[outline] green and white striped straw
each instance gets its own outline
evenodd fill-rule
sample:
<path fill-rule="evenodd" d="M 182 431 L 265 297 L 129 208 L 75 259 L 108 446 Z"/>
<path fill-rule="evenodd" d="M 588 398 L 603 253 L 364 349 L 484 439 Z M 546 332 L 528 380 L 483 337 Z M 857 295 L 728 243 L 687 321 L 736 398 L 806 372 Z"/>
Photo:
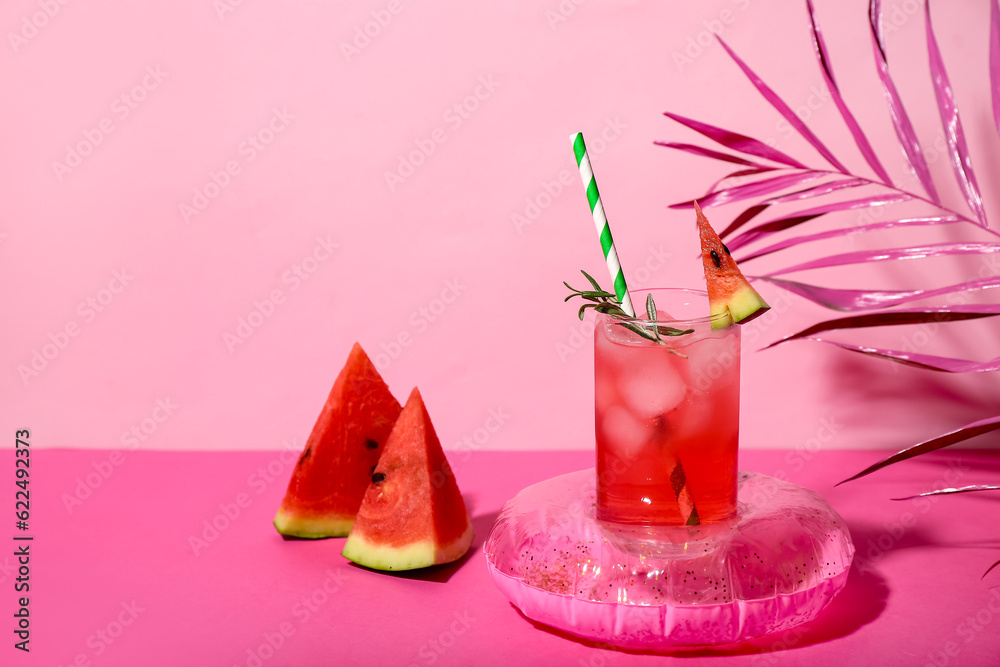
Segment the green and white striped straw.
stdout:
<path fill-rule="evenodd" d="M 582 133 L 578 132 L 570 136 L 576 160 L 586 192 L 588 201 L 599 237 L 601 245 L 614 286 L 614 290 L 623 310 L 630 316 L 635 317 L 635 311 L 631 302 L 624 276 L 614 244 L 609 225 L 599 193 Z"/>
<path fill-rule="evenodd" d="M 607 265 L 614 284 L 614 290 L 623 310 L 631 317 L 635 317 L 635 311 L 631 302 L 624 276 L 616 251 L 608 222 L 599 193 L 582 133 L 570 135 L 576 160 L 581 176 Z M 700 524 L 700 519 L 688 485 L 681 462 L 679 458 L 671 473 L 670 482 L 686 525 L 692 526 Z"/>

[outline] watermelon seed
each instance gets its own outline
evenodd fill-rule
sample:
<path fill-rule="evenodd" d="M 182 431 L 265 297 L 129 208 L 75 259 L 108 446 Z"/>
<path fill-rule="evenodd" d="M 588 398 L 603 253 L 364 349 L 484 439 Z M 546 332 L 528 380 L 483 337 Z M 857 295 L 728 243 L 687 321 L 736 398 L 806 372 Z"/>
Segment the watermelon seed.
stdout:
<path fill-rule="evenodd" d="M 366 439 L 365 444 L 366 448 L 370 450 L 379 448 L 378 447 L 378 443 L 374 440 L 369 438 L 370 439 Z"/>
<path fill-rule="evenodd" d="M 376 465 L 372 465 L 370 469 L 370 475 L 373 475 L 377 466 Z"/>
<path fill-rule="evenodd" d="M 721 260 L 718 254 L 715 250 L 712 250 L 710 255 L 714 264 L 716 268 L 721 268 Z"/>
<path fill-rule="evenodd" d="M 373 484 L 377 484 L 385 480 L 386 476 L 384 473 L 376 473 L 372 475 L 371 480 Z"/>
<path fill-rule="evenodd" d="M 726 253 L 731 256 L 731 253 L 727 246 L 724 244 L 723 243 L 723 248 Z"/>

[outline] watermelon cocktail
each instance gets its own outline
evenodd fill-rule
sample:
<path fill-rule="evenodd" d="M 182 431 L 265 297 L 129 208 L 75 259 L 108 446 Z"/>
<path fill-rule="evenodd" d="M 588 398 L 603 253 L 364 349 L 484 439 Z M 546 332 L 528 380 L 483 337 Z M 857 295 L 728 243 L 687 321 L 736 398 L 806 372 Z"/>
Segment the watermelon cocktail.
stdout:
<path fill-rule="evenodd" d="M 712 325 L 706 293 L 691 290 L 659 289 L 631 293 L 633 303 L 642 304 L 652 292 L 657 314 L 656 331 L 646 318 L 628 320 L 598 313 L 595 333 L 595 422 L 597 450 L 597 519 L 630 524 L 692 525 L 716 522 L 732 516 L 736 510 L 740 358 L 740 327 Z M 641 327 L 646 336 L 629 329 Z"/>
<path fill-rule="evenodd" d="M 570 138 L 613 287 L 605 291 L 593 277 L 583 271 L 592 289 L 577 289 L 564 282 L 571 292 L 566 301 L 578 296 L 584 302 L 577 313 L 581 320 L 590 308 L 598 314 L 595 336 L 595 391 L 597 458 L 597 519 L 634 524 L 695 525 L 719 522 L 733 515 L 736 509 L 739 390 L 739 324 L 753 319 L 770 308 L 741 273 L 728 249 L 710 225 L 697 201 L 692 202 L 699 232 L 707 293 L 678 290 L 656 290 L 644 293 L 629 293 L 582 135 L 577 132 Z M 646 320 L 636 317 L 636 305 L 645 301 Z"/>
<path fill-rule="evenodd" d="M 635 648 L 709 645 L 737 642 L 811 620 L 845 584 L 854 549 L 842 520 L 816 494 L 753 472 L 737 472 L 741 327 L 769 309 L 749 283 L 695 200 L 693 204 L 701 243 L 706 292 L 670 289 L 629 292 L 581 133 L 570 137 L 611 281 L 607 289 L 584 270 L 584 289 L 563 283 L 571 291 L 564 301 L 577 299 L 579 320 L 595 311 L 595 415 L 597 467 L 532 484 L 505 505 L 484 547 L 493 581 L 527 618 L 585 638 Z"/>

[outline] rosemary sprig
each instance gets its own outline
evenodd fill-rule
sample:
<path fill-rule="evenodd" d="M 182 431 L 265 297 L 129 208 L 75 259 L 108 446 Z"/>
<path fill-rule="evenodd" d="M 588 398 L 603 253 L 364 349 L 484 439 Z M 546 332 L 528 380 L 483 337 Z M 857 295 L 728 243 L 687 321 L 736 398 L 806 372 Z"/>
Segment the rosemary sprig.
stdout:
<path fill-rule="evenodd" d="M 693 333 L 694 329 L 683 330 L 656 323 L 656 307 L 652 294 L 647 294 L 646 305 L 646 313 L 650 323 L 640 324 L 622 308 L 621 304 L 616 295 L 603 289 L 596 280 L 585 271 L 580 271 L 590 283 L 593 289 L 589 290 L 580 290 L 573 287 L 564 281 L 564 285 L 572 292 L 564 299 L 564 303 L 575 297 L 580 297 L 587 302 L 580 307 L 578 313 L 579 319 L 584 320 L 587 308 L 593 308 L 596 312 L 606 314 L 623 321 L 615 322 L 645 339 L 666 345 L 661 336 L 673 337 Z"/>

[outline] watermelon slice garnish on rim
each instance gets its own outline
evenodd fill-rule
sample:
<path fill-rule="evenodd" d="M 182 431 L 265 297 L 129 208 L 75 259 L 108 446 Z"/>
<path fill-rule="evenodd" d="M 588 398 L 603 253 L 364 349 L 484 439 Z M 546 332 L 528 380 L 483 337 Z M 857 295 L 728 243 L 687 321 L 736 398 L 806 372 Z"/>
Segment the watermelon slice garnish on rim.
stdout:
<path fill-rule="evenodd" d="M 274 520 L 276 530 L 284 536 L 307 538 L 342 537 L 349 533 L 374 469 L 394 424 L 401 411 L 400 406 L 359 344 L 355 343 L 343 368 L 340 372 L 293 471 L 286 494 Z"/>
<path fill-rule="evenodd" d="M 360 565 L 379 570 L 408 570 L 455 561 L 467 552 L 473 539 L 473 531 L 464 502 L 420 394 L 415 387 L 389 437 L 357 514 L 357 518 L 343 548 L 343 556 Z"/>
<path fill-rule="evenodd" d="M 716 329 L 735 324 L 746 323 L 766 312 L 770 307 L 743 275 L 728 250 L 710 224 L 696 201 L 694 205 L 696 213 L 701 245 L 704 270 L 712 320 L 712 328 Z"/>

